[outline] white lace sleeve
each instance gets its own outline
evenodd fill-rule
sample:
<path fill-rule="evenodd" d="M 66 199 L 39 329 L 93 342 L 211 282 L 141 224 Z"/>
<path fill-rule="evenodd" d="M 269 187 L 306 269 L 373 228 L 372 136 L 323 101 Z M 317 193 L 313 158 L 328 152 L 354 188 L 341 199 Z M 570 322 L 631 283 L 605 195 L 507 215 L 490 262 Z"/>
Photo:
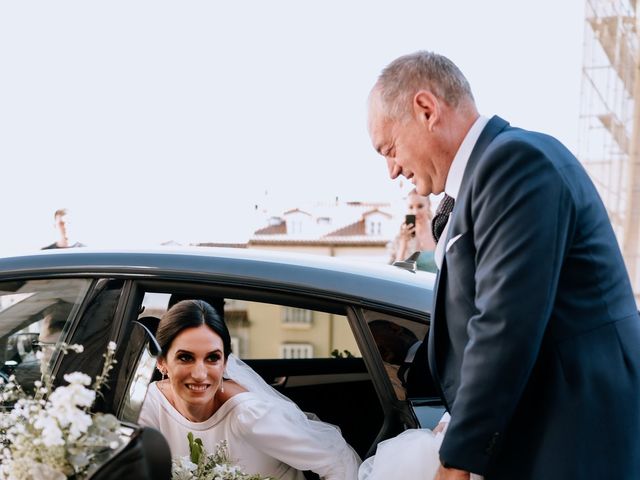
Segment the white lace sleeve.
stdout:
<path fill-rule="evenodd" d="M 257 399 L 255 401 L 244 403 L 242 410 L 232 419 L 232 428 L 249 443 L 266 454 L 299 470 L 311 470 L 327 480 L 349 480 L 356 479 L 360 460 L 356 452 L 347 444 L 337 427 L 317 420 L 310 420 L 299 409 Z"/>

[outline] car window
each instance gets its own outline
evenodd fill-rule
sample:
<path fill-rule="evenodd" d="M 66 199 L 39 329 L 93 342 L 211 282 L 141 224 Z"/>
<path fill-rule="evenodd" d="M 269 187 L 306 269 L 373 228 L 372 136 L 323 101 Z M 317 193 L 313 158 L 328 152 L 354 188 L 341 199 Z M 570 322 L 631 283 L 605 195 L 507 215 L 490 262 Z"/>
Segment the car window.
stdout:
<path fill-rule="evenodd" d="M 303 308 L 257 302 L 230 300 L 225 308 L 225 316 L 232 338 L 232 347 L 240 358 L 251 359 L 277 359 L 355 357 L 361 356 L 346 316 Z"/>
<path fill-rule="evenodd" d="M 55 280 L 38 280 L 11 282 L 0 282 L 0 378 L 7 380 L 11 375 L 15 375 L 17 381 L 28 393 L 33 387 L 33 382 L 40 379 L 42 374 L 50 368 L 56 356 L 56 346 L 66 336 L 71 320 L 75 315 L 91 284 L 91 279 L 57 279 Z"/>
<path fill-rule="evenodd" d="M 424 385 L 412 385 L 409 371 L 415 362 L 414 374 L 418 368 L 426 369 L 426 345 L 422 343 L 426 338 L 428 327 L 427 323 L 419 319 L 406 319 L 374 311 L 364 311 L 365 319 L 378 349 L 386 372 L 396 395 L 399 400 L 405 400 L 408 396 L 412 396 L 412 388 L 422 396 Z M 430 375 L 423 370 L 417 378 L 424 377 L 430 380 Z"/>
<path fill-rule="evenodd" d="M 211 297 L 202 299 L 213 305 L 218 312 L 222 312 L 231 334 L 232 350 L 239 358 L 250 359 L 282 359 L 305 358 L 356 357 L 361 356 L 346 316 L 309 309 L 282 305 L 226 298 Z M 175 303 L 175 296 L 164 293 L 147 292 L 144 297 L 141 317 L 150 316 L 160 318 L 171 304 Z M 179 298 L 189 297 L 183 295 Z"/>
<path fill-rule="evenodd" d="M 137 319 L 153 331 L 157 325 L 157 320 L 162 317 L 169 307 L 179 300 L 187 298 L 196 298 L 205 300 L 223 315 L 231 335 L 232 351 L 238 356 L 246 360 L 302 359 L 325 358 L 359 358 L 361 355 L 346 316 L 313 309 L 293 307 L 285 305 L 228 298 L 181 295 L 173 295 L 161 292 L 145 292 Z M 147 347 L 138 356 L 131 378 L 120 417 L 129 421 L 135 421 L 147 391 L 148 386 L 154 375 L 156 360 Z M 141 329 L 135 329 L 132 338 L 136 338 Z"/>

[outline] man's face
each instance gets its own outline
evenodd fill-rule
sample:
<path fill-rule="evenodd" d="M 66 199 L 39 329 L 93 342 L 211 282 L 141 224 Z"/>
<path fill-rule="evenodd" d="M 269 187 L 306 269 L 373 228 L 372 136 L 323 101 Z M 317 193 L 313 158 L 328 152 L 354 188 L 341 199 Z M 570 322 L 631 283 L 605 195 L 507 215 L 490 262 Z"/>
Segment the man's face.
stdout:
<path fill-rule="evenodd" d="M 415 186 L 418 193 L 422 195 L 437 194 L 444 190 L 444 181 L 447 175 L 442 176 L 442 171 L 439 167 L 439 157 L 440 149 L 437 136 L 429 130 L 427 123 L 416 115 L 408 115 L 406 119 L 398 120 L 390 119 L 384 112 L 379 100 L 374 92 L 370 105 L 369 114 L 369 133 L 374 148 L 386 159 L 390 177 L 394 179 L 401 175 L 411 181 Z"/>
<path fill-rule="evenodd" d="M 69 238 L 70 224 L 70 220 L 68 215 L 58 215 L 55 219 L 55 226 L 61 236 L 65 238 Z"/>

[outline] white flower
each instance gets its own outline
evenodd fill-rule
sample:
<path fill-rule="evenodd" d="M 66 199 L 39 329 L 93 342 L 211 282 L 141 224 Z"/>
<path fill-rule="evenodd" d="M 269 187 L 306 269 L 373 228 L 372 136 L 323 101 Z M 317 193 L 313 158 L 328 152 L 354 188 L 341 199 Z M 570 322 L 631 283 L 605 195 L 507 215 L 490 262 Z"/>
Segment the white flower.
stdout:
<path fill-rule="evenodd" d="M 91 416 L 87 413 L 79 410 L 78 409 L 70 419 L 69 436 L 71 440 L 77 440 L 82 434 L 86 432 L 92 424 Z"/>
<path fill-rule="evenodd" d="M 242 470 L 240 466 L 233 464 L 229 457 L 228 444 L 226 440 L 220 441 L 214 448 L 215 453 L 208 453 L 202 449 L 202 444 L 196 441 L 190 432 L 188 438 L 191 454 L 197 453 L 199 457 L 199 463 L 195 464 L 191 462 L 189 456 L 177 457 L 172 458 L 172 480 L 198 480 L 202 479 L 213 480 L 276 480 L 271 477 L 263 477 L 259 475 L 248 475 Z"/>
<path fill-rule="evenodd" d="M 117 344 L 113 341 L 111 341 L 108 343 L 107 350 L 112 353 L 113 352 L 116 350 Z"/>
<path fill-rule="evenodd" d="M 51 447 L 59 445 L 61 446 L 65 444 L 62 431 L 56 420 L 44 412 L 41 412 L 33 423 L 34 427 L 41 430 L 41 439 L 43 444 L 48 447 Z"/>
<path fill-rule="evenodd" d="M 172 480 L 190 480 L 195 478 L 194 473 L 197 469 L 197 465 L 191 462 L 188 456 L 181 457 L 173 458 L 172 467 Z"/>
<path fill-rule="evenodd" d="M 78 383 L 72 383 L 68 386 L 63 386 L 59 387 L 50 395 L 49 400 L 54 409 L 61 409 L 66 410 L 77 406 L 82 407 L 90 407 L 95 399 L 95 391 L 86 388 Z M 66 380 L 70 375 L 65 375 Z"/>
<path fill-rule="evenodd" d="M 90 385 L 92 379 L 87 375 L 81 372 L 72 372 L 74 373 L 65 374 L 64 379 L 70 384 L 78 384 L 86 386 Z"/>
<path fill-rule="evenodd" d="M 69 384 L 51 391 L 51 379 L 45 376 L 41 382 L 35 382 L 35 393 L 30 398 L 11 376 L 0 394 L 3 400 L 16 401 L 9 413 L 0 412 L 0 480 L 66 480 L 70 474 L 74 478 L 85 478 L 90 468 L 98 461 L 106 446 L 115 449 L 120 445 L 119 434 L 120 423 L 114 416 L 97 413 L 94 417 L 88 413 L 95 400 L 98 388 L 105 382 L 114 361 L 111 356 L 105 355 L 105 363 L 100 379 L 88 388 L 92 381 L 88 375 L 77 371 L 63 376 Z M 66 350 L 83 351 L 82 345 L 65 346 L 61 353 L 66 354 Z"/>
<path fill-rule="evenodd" d="M 67 476 L 57 470 L 46 464 L 39 463 L 35 463 L 30 467 L 29 472 L 34 479 L 45 480 L 66 480 Z"/>

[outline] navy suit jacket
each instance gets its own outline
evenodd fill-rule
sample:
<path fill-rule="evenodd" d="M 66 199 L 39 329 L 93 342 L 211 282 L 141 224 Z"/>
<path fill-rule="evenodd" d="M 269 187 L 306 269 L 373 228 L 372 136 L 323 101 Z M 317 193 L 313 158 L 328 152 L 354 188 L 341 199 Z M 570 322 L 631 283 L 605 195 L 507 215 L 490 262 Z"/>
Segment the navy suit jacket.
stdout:
<path fill-rule="evenodd" d="M 454 467 L 485 475 L 487 479 L 640 479 L 640 320 L 625 266 L 606 211 L 588 175 L 573 155 L 553 137 L 510 127 L 506 121 L 494 116 L 484 129 L 470 157 L 452 215 L 447 237 L 448 247 L 437 281 L 428 349 L 430 370 L 452 417 L 440 451 L 441 460 Z"/>

